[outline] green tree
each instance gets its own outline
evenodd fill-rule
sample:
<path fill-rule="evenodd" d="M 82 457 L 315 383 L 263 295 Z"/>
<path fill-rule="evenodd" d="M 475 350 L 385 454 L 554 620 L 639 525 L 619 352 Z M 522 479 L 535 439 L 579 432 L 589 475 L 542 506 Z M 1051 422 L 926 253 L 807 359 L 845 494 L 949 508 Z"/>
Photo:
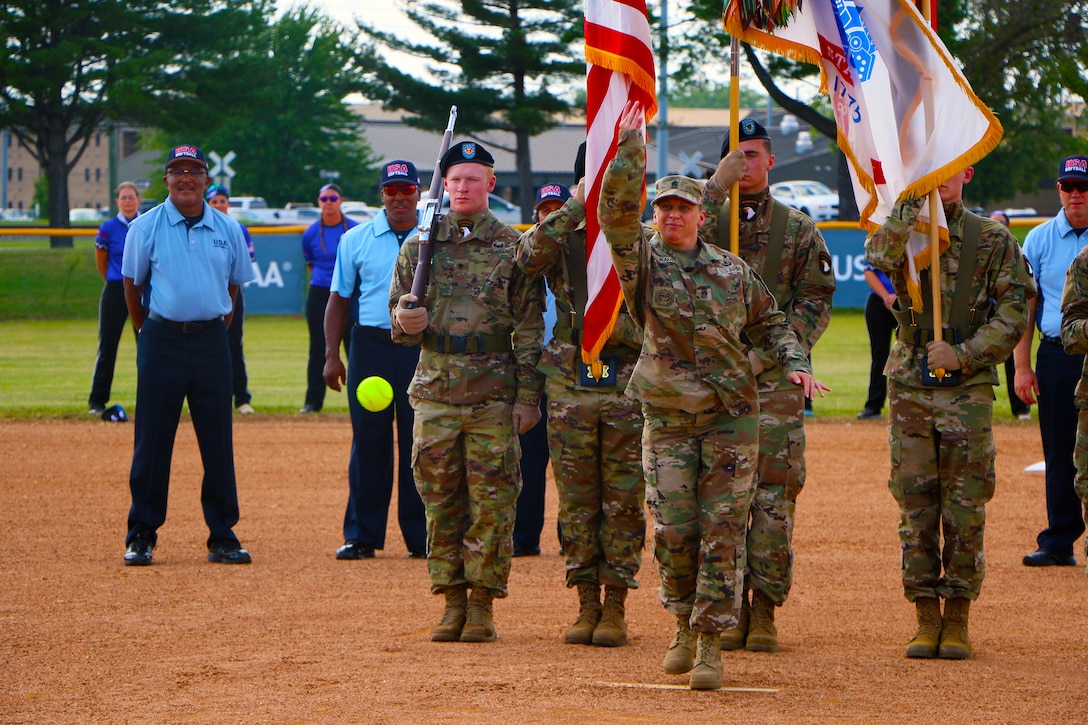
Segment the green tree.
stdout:
<path fill-rule="evenodd" d="M 51 226 L 68 227 L 68 174 L 79 160 L 93 134 L 109 120 L 123 118 L 186 93 L 186 78 L 191 69 L 214 63 L 236 39 L 247 36 L 254 25 L 273 6 L 265 0 L 230 2 L 223 0 L 184 0 L 168 3 L 151 0 L 21 0 L 0 5 L 0 23 L 5 35 L 0 46 L 0 126 L 10 129 L 17 141 L 34 156 L 49 184 L 47 215 Z M 53 239 L 54 246 L 69 246 L 70 238 Z"/>
<path fill-rule="evenodd" d="M 313 200 L 324 183 L 321 172 L 338 172 L 337 182 L 349 198 L 377 198 L 372 193 L 377 183 L 376 160 L 360 134 L 358 117 L 342 99 L 364 89 L 363 72 L 355 51 L 355 39 L 339 24 L 312 8 L 301 7 L 292 9 L 271 24 L 252 34 L 234 55 L 190 75 L 192 93 L 176 107 L 171 106 L 155 120 L 155 125 L 177 140 L 193 139 L 207 152 L 236 152 L 237 158 L 231 165 L 236 173 L 229 186 L 232 194 L 263 195 L 273 207 L 292 201 Z M 202 125 L 195 128 L 187 121 L 195 117 L 202 119 Z"/>
<path fill-rule="evenodd" d="M 515 136 L 515 152 L 523 221 L 528 221 L 533 200 L 532 169 L 529 140 L 555 125 L 554 115 L 570 110 L 571 102 L 551 89 L 583 78 L 586 70 L 580 46 L 583 35 L 582 0 L 432 0 L 428 2 L 400 2 L 405 14 L 431 37 L 434 43 L 414 43 L 360 21 L 360 30 L 380 46 L 430 61 L 428 69 L 438 82 L 432 84 L 404 72 L 369 46 L 360 49 L 360 55 L 371 70 L 367 94 L 388 108 L 400 109 L 416 115 L 405 120 L 412 125 L 437 131 L 445 129 L 450 105 L 458 105 L 457 134 L 472 136 L 488 130 L 506 130 Z"/>
<path fill-rule="evenodd" d="M 1085 139 L 1073 139 L 1062 132 L 1067 100 L 1088 98 L 1088 46 L 1085 42 L 1088 3 L 1083 0 L 1023 0 L 1013 3 L 990 0 L 938 0 L 938 34 L 959 63 L 977 96 L 997 114 L 1006 132 L 999 147 L 975 166 L 976 176 L 966 191 L 970 199 L 983 203 L 1009 198 L 1017 192 L 1033 191 L 1043 179 L 1052 179 L 1059 158 L 1086 146 Z M 681 41 L 672 43 L 674 54 L 681 56 L 681 78 L 698 79 L 705 72 L 706 58 L 720 58 L 720 67 L 728 67 L 729 37 L 721 30 L 722 0 L 692 0 L 690 7 L 692 22 L 685 24 Z M 836 133 L 834 122 L 781 90 L 779 83 L 793 79 L 812 78 L 819 72 L 815 67 L 744 48 L 757 77 L 777 103 L 834 140 Z M 840 166 L 840 179 L 844 178 L 845 160 Z M 840 183 L 840 195 L 850 184 Z"/>

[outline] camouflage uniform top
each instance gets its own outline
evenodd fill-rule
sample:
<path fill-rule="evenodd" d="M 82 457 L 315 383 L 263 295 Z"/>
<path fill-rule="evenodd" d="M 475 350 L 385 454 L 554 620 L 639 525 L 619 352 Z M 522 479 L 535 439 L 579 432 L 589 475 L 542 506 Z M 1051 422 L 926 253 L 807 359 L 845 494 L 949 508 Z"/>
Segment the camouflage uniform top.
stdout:
<path fill-rule="evenodd" d="M 573 235 L 581 235 L 583 249 L 585 234 L 585 206 L 572 197 L 558 210 L 523 234 L 518 244 L 517 265 L 526 273 L 534 276 L 545 275 L 557 302 L 557 331 L 562 327 L 563 315 L 582 314 L 582 310 L 575 310 L 573 275 L 586 276 L 586 262 L 583 252 L 581 260 L 572 254 L 570 241 Z M 578 388 L 578 373 L 581 363 L 581 344 L 553 337 L 544 349 L 537 369 L 548 377 L 563 378 L 568 386 Z M 617 348 L 623 357 L 627 356 L 623 351 L 628 350 L 631 357 L 637 356 L 642 344 L 642 331 L 628 312 L 625 306 L 621 306 L 613 330 L 601 355 L 608 356 L 610 348 Z M 617 365 L 616 386 L 626 386 L 629 381 L 630 365 Z"/>
<path fill-rule="evenodd" d="M 543 378 L 536 370 L 543 340 L 543 286 L 517 269 L 514 254 L 518 234 L 486 210 L 469 216 L 450 211 L 434 237 L 430 280 L 423 305 L 428 309 L 429 323 L 426 332 L 410 336 L 397 325 L 393 311 L 401 295 L 410 293 L 418 255 L 417 236 L 412 237 L 401 246 L 390 289 L 390 306 L 393 340 L 408 345 L 423 343 L 420 358 L 409 392 L 411 397 L 457 405 L 499 400 L 537 406 L 543 389 Z M 512 351 L 445 353 L 431 349 L 425 338 L 432 336 L 490 336 L 497 338 L 512 334 Z M 461 227 L 472 227 L 468 234 L 462 234 Z"/>
<path fill-rule="evenodd" d="M 1068 270 L 1061 303 L 1062 320 L 1061 329 L 1061 339 L 1066 352 L 1070 354 L 1088 354 L 1088 245 L 1078 253 Z M 1088 409 L 1088 364 L 1086 364 L 1075 390 L 1074 400 L 1077 409 Z"/>
<path fill-rule="evenodd" d="M 1027 328 L 1027 302 L 1036 295 L 1035 282 L 1017 241 L 1003 225 L 993 220 L 982 219 L 975 267 L 969 305 L 972 317 L 969 324 L 978 328 L 965 341 L 952 345 L 962 366 L 963 384 L 999 384 L 995 366 L 1005 361 Z M 897 296 L 896 307 L 909 300 L 905 274 L 906 244 L 919 211 L 928 199 L 922 198 L 898 203 L 882 227 L 866 240 L 866 259 L 876 268 L 884 271 L 892 282 Z M 940 257 L 942 327 L 948 328 L 959 267 L 965 214 L 962 201 L 944 205 L 951 245 Z M 893 345 L 885 370 L 888 378 L 909 387 L 921 387 L 922 359 L 926 352 L 925 345 L 897 339 Z M 931 316 L 928 302 L 919 317 Z M 927 268 L 920 273 L 927 278 L 931 271 Z"/>
<path fill-rule="evenodd" d="M 740 334 L 745 333 L 755 345 L 775 357 L 777 364 L 789 371 L 810 371 L 806 355 L 762 281 L 743 260 L 716 247 L 698 242 L 695 264 L 687 270 L 656 232 L 649 237 L 640 222 L 641 191 L 645 170 L 645 146 L 640 132 L 625 131 L 604 179 L 599 207 L 599 220 L 612 250 L 612 257 L 631 315 L 646 330 L 641 353 L 626 394 L 645 403 L 696 413 L 722 406 L 733 416 L 753 415 L 758 409 L 758 393 Z"/>
<path fill-rule="evenodd" d="M 789 210 L 782 252 L 776 276 L 769 279 L 765 269 L 769 241 L 772 211 L 769 188 L 756 194 L 741 196 L 741 201 L 754 206 L 754 214 L 750 220 L 740 219 L 738 254 L 766 283 L 806 352 L 810 351 L 830 323 L 832 300 L 836 287 L 830 254 L 820 231 L 809 216 L 795 209 Z M 704 202 L 707 219 L 699 234 L 705 241 L 716 245 L 718 237 L 718 217 L 729 192 L 708 182 Z M 765 368 L 759 377 L 761 391 L 768 392 L 789 384 L 783 370 L 777 367 L 773 357 L 756 351 Z M 728 228 L 724 232 L 728 238 Z"/>

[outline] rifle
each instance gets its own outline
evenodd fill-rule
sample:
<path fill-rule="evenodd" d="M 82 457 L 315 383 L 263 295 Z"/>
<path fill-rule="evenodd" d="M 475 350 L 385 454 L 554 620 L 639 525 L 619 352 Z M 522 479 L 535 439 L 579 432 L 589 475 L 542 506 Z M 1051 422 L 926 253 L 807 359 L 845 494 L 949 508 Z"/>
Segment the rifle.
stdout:
<path fill-rule="evenodd" d="M 451 109 L 432 177 L 427 199 L 419 202 L 422 209 L 421 219 L 418 229 L 418 238 L 417 242 L 418 258 L 410 293 L 416 297 L 416 302 L 407 304 L 409 308 L 416 308 L 422 303 L 426 289 L 429 283 L 430 271 L 433 252 L 432 238 L 437 231 L 445 215 L 441 214 L 443 196 L 442 185 L 441 162 L 450 146 L 458 108 L 454 105 Z"/>

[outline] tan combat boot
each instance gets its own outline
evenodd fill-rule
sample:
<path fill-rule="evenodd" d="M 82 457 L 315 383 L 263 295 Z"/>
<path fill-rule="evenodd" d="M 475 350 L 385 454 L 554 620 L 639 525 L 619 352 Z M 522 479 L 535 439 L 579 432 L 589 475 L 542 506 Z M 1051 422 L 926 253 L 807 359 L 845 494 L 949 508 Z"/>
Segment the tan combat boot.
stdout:
<path fill-rule="evenodd" d="M 432 629 L 431 641 L 442 642 L 459 641 L 466 620 L 467 596 L 467 588 L 463 586 L 446 588 L 444 592 L 446 602 L 444 612 L 441 621 Z"/>
<path fill-rule="evenodd" d="M 578 644 L 587 645 L 592 644 L 594 631 L 601 619 L 602 609 L 600 598 L 600 587 L 598 583 L 581 581 L 576 584 L 579 595 L 580 607 L 578 617 L 565 634 L 564 642 L 568 644 Z"/>
<path fill-rule="evenodd" d="M 942 621 L 939 600 L 935 597 L 919 597 L 915 602 L 917 613 L 918 629 L 914 637 L 907 645 L 906 654 L 907 658 L 935 658 L 938 654 L 938 646 L 941 639 Z"/>
<path fill-rule="evenodd" d="M 748 635 L 750 619 L 750 607 L 747 589 L 742 596 L 742 604 L 737 626 L 726 630 L 721 633 L 721 649 L 725 651 L 733 651 L 745 648 L 746 640 Z"/>
<path fill-rule="evenodd" d="M 690 627 L 690 613 L 677 616 L 677 627 L 674 639 L 668 650 L 663 662 L 663 672 L 672 675 L 688 673 L 694 665 L 697 635 Z"/>
<path fill-rule="evenodd" d="M 944 626 L 940 636 L 939 657 L 943 659 L 968 659 L 972 657 L 973 652 L 968 633 L 968 616 L 970 604 L 970 600 L 962 597 L 948 599 L 945 604 Z"/>
<path fill-rule="evenodd" d="M 779 645 L 776 627 L 774 623 L 775 611 L 775 604 L 769 597 L 758 589 L 753 589 L 749 628 L 745 647 L 748 652 L 779 652 Z"/>
<path fill-rule="evenodd" d="M 691 672 L 689 682 L 689 688 L 695 690 L 707 690 L 720 689 L 722 685 L 722 668 L 720 642 L 720 634 L 708 634 L 700 633 L 698 641 L 698 658 Z"/>
<path fill-rule="evenodd" d="M 468 600 L 466 619 L 460 638 L 460 642 L 491 642 L 497 638 L 497 633 L 494 625 L 492 613 L 492 596 L 486 588 L 480 587 L 474 587 Z"/>
<path fill-rule="evenodd" d="M 625 615 L 625 602 L 628 591 L 626 587 L 606 586 L 603 606 L 600 621 L 593 632 L 592 643 L 597 646 L 616 647 L 625 645 L 627 641 L 627 625 L 624 619 Z"/>

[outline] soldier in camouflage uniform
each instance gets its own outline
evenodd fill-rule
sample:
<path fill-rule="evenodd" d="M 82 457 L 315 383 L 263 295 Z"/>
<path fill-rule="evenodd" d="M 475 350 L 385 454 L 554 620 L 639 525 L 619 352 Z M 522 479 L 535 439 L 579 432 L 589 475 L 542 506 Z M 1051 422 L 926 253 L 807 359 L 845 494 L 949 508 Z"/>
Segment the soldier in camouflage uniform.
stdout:
<path fill-rule="evenodd" d="M 662 666 L 668 674 L 690 673 L 691 689 L 715 689 L 721 686 L 720 632 L 736 625 L 743 588 L 746 527 L 758 456 L 758 395 L 742 334 L 789 372 L 786 377 L 810 396 L 817 387 L 803 349 L 762 281 L 740 258 L 698 240 L 698 226 L 705 220 L 700 182 L 683 176 L 667 176 L 657 181 L 653 220 L 660 231 L 648 236 L 640 222 L 645 167 L 644 114 L 638 103 L 628 103 L 620 117 L 618 150 L 604 177 L 598 211 L 629 310 L 645 332 L 642 349 L 626 393 L 643 403 L 643 462 L 649 507 L 654 520 L 655 551 L 661 580 L 660 597 L 667 610 L 677 616 L 677 631 Z M 719 167 L 721 185 L 727 186 L 740 176 L 744 157 L 732 153 Z"/>
<path fill-rule="evenodd" d="M 898 301 L 892 310 L 900 324 L 885 371 L 889 381 L 889 438 L 891 465 L 889 488 L 899 505 L 902 577 L 906 599 L 915 603 L 919 628 L 906 650 L 907 657 L 965 659 L 973 655 L 968 633 L 969 602 L 978 598 L 986 568 L 983 549 L 985 506 L 995 491 L 994 448 L 992 429 L 993 386 L 999 383 L 995 366 L 1004 362 L 1026 328 L 1028 300 L 1036 295 L 1035 284 L 1017 241 L 1001 223 L 974 215 L 963 208 L 962 189 L 974 172 L 969 168 L 946 181 L 939 187 L 951 243 L 940 256 L 942 342 L 934 342 L 929 269 L 921 271 L 923 309 L 901 308 L 909 299 L 906 271 L 909 235 L 927 198 L 901 200 L 887 220 L 866 242 L 866 258 L 874 267 L 885 271 L 894 285 Z M 939 598 L 947 600 L 942 619 Z M 941 379 L 934 371 L 944 369 Z"/>
<path fill-rule="evenodd" d="M 760 412 L 760 447 L 756 492 L 751 508 L 747 537 L 747 571 L 739 625 L 722 634 L 722 649 L 777 652 L 779 648 L 774 609 L 783 605 L 790 591 L 793 573 L 792 538 L 797 498 L 805 482 L 805 458 L 804 399 L 799 389 L 787 381 L 785 371 L 775 365 L 774 357 L 751 348 L 747 354 L 758 377 Z M 809 216 L 773 199 L 769 191 L 768 174 L 774 163 L 770 139 L 764 127 L 750 118 L 740 123 L 738 149 L 745 155 L 745 172 L 740 181 L 739 256 L 764 280 L 810 360 L 811 350 L 830 322 L 833 295 L 836 287 L 830 255 L 820 231 Z M 708 181 L 704 203 L 708 221 L 701 234 L 724 249 L 730 249 L 728 211 L 722 212 L 730 189 Z M 722 144 L 721 157 L 725 157 L 729 147 L 728 132 Z"/>
<path fill-rule="evenodd" d="M 1088 245 L 1078 253 L 1068 271 L 1062 301 L 1061 341 L 1068 354 L 1088 354 Z M 1081 376 L 1076 388 L 1074 400 L 1078 413 L 1074 461 L 1076 467 L 1075 488 L 1084 510 L 1088 510 L 1088 357 L 1086 357 Z M 1088 190 L 1065 192 L 1070 196 L 1076 194 L 1081 198 L 1075 219 L 1080 222 L 1088 222 Z M 1085 560 L 1088 561 L 1088 537 L 1085 541 Z"/>
<path fill-rule="evenodd" d="M 426 508 L 428 536 L 428 566 L 432 592 L 444 594 L 447 604 L 441 622 L 432 629 L 432 641 L 491 641 L 496 638 L 491 599 L 505 597 L 511 561 L 515 504 L 521 486 L 517 434 L 528 430 L 540 419 L 539 401 L 544 380 L 536 370 L 541 350 L 543 327 L 543 286 L 517 270 L 514 258 L 518 232 L 500 223 L 488 209 L 488 194 L 494 187 L 493 158 L 480 144 L 464 142 L 452 146 L 440 162 L 444 185 L 451 198 L 450 210 L 432 238 L 433 256 L 429 285 L 423 301 L 410 294 L 419 250 L 414 236 L 402 246 L 391 285 L 390 302 L 393 340 L 405 344 L 421 344 L 421 356 L 409 392 L 415 414 L 413 464 L 416 484 Z"/>
<path fill-rule="evenodd" d="M 577 619 L 564 635 L 565 643 L 620 647 L 626 643 L 625 600 L 629 589 L 638 587 L 636 578 L 645 541 L 644 484 L 641 462 L 641 436 L 643 421 L 639 403 L 623 394 L 642 344 L 642 331 L 622 306 L 613 331 L 600 355 L 607 372 L 599 381 L 590 376 L 581 357 L 582 319 L 587 300 L 586 243 L 584 193 L 580 182 L 573 197 L 523 235 L 518 245 L 518 266 L 529 275 L 544 275 L 556 299 L 557 316 L 552 340 L 545 346 L 538 369 L 546 376 L 545 390 L 548 402 L 549 445 L 559 498 L 559 522 L 566 565 L 566 586 L 578 588 L 580 607 Z M 601 584 L 606 588 L 602 611 Z"/>

